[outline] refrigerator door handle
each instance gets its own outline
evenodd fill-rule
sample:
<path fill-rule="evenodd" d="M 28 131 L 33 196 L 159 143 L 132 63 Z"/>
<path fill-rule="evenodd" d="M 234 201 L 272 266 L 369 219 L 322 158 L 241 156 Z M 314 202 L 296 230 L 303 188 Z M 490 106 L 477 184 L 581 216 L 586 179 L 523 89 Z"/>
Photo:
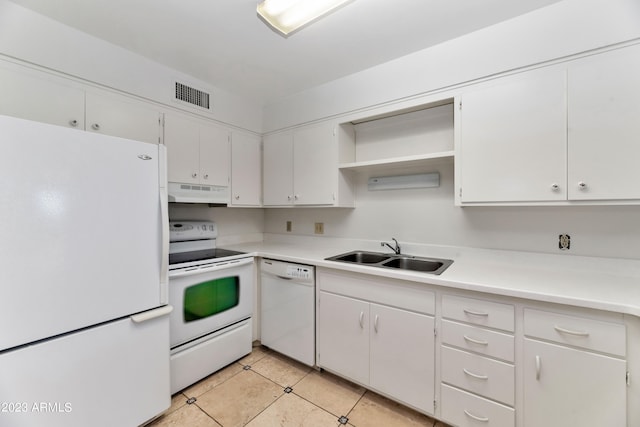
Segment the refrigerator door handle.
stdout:
<path fill-rule="evenodd" d="M 160 200 L 161 222 L 161 247 L 162 245 L 161 253 L 160 276 L 160 287 L 161 291 L 160 300 L 161 303 L 168 303 L 168 261 L 169 255 L 169 224 L 168 203 L 167 188 L 160 188 Z"/>
<path fill-rule="evenodd" d="M 169 305 L 166 305 L 161 307 L 133 315 L 129 316 L 134 323 L 141 323 L 161 317 L 170 314 L 173 310 L 173 306 Z"/>

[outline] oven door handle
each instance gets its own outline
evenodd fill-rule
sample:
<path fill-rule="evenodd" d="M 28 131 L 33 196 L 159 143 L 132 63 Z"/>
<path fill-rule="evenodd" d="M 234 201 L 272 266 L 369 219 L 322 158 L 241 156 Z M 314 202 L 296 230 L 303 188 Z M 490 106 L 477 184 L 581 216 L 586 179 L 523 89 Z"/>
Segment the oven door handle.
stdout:
<path fill-rule="evenodd" d="M 175 270 L 170 272 L 170 278 L 190 276 L 191 275 L 206 273 L 219 271 L 251 264 L 253 263 L 253 256 L 248 258 L 244 258 L 226 261 L 222 261 L 213 265 L 205 266 L 196 266 L 179 270 Z"/>

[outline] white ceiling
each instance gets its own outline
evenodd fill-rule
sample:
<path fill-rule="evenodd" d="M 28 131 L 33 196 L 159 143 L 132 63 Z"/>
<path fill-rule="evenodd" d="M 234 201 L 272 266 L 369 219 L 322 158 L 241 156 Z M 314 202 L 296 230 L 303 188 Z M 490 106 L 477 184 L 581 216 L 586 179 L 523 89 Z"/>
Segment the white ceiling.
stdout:
<path fill-rule="evenodd" d="M 199 79 L 215 87 L 265 103 L 382 63 L 560 1 L 551 0 L 356 0 L 287 38 L 280 36 L 266 26 L 256 15 L 256 0 L 11 0 L 16 3 Z"/>

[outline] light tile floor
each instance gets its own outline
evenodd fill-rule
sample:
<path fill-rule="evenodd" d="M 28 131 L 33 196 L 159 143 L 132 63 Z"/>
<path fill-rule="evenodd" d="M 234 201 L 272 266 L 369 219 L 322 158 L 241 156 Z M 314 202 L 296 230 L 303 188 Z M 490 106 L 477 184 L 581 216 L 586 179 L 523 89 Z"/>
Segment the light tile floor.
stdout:
<path fill-rule="evenodd" d="M 149 427 L 242 427 L 308 427 L 341 426 L 345 424 L 352 427 L 412 427 L 416 426 L 443 427 L 448 426 L 326 372 L 320 372 L 262 347 L 254 347 L 252 353 L 173 396 L 171 406 L 162 416 L 151 423 Z"/>

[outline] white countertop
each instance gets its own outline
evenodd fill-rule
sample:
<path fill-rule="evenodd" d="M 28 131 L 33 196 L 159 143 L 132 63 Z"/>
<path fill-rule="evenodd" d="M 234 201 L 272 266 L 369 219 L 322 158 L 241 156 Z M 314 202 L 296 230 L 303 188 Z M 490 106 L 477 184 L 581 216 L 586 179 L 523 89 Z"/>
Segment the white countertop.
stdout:
<path fill-rule="evenodd" d="M 218 246 L 251 253 L 256 256 L 279 259 L 287 261 L 431 284 L 445 287 L 475 291 L 526 299 L 557 303 L 633 315 L 640 317 L 640 260 L 632 260 L 480 249 L 409 244 L 402 244 L 402 254 L 450 259 L 455 262 L 440 275 L 383 268 L 325 260 L 325 258 L 356 250 L 387 252 L 377 241 L 278 235 L 265 235 L 265 241 Z"/>

